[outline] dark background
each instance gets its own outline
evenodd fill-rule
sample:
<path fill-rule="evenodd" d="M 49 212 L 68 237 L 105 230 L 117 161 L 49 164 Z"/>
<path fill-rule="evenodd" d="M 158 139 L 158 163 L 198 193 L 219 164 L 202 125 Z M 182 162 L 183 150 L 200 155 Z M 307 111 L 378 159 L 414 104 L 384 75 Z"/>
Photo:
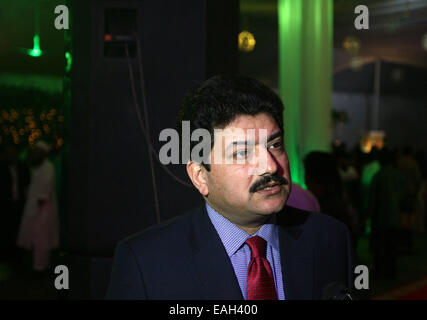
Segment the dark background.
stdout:
<path fill-rule="evenodd" d="M 147 145 L 139 124 L 133 100 L 126 56 L 107 56 L 104 35 L 106 28 L 105 9 L 133 9 L 136 14 L 135 27 L 141 50 L 150 133 L 154 149 L 159 150 L 161 145 L 157 138 L 163 128 L 174 128 L 181 100 L 186 93 L 201 81 L 214 74 L 239 72 L 257 78 L 277 90 L 278 82 L 277 1 L 233 0 L 225 1 L 203 0 L 170 1 L 166 0 L 144 1 L 70 0 L 0 1 L 0 39 L 5 45 L 0 45 L 1 74 L 26 77 L 43 76 L 39 83 L 44 89 L 50 82 L 61 85 L 61 90 L 53 94 L 61 98 L 55 107 L 66 117 L 60 127 L 63 168 L 61 177 L 62 195 L 60 201 L 62 228 L 62 262 L 70 267 L 73 287 L 68 296 L 72 298 L 102 298 L 108 281 L 114 247 L 120 239 L 157 223 L 153 186 Z M 334 78 L 333 109 L 347 112 L 351 121 L 334 131 L 334 139 L 340 139 L 351 147 L 358 143 L 360 131 L 370 129 L 369 108 L 372 104 L 375 60 L 381 60 L 381 107 L 380 120 L 392 147 L 400 147 L 411 141 L 414 146 L 427 150 L 425 135 L 427 72 L 427 52 L 422 45 L 422 39 L 427 30 L 427 1 L 377 0 L 369 1 L 370 17 L 370 31 L 354 30 L 354 7 L 360 3 L 350 0 L 334 0 Z M 154 159 L 154 169 L 161 221 L 182 213 L 200 202 L 198 192 L 173 180 Z M 65 3 L 70 10 L 70 31 L 56 30 L 54 26 L 54 7 Z M 249 52 L 237 51 L 237 34 L 242 30 L 251 30 L 257 39 L 256 50 Z M 130 59 L 139 106 L 143 114 L 143 103 L 137 54 L 133 51 Z M 35 29 L 40 35 L 43 55 L 37 59 L 21 53 L 20 48 L 32 48 Z M 343 43 L 348 35 L 357 38 L 361 45 L 357 54 L 350 54 L 343 49 Z M 177 177 L 189 183 L 183 166 L 167 166 Z M 0 84 L 4 96 L 12 94 L 6 77 Z M 72 54 L 72 70 L 66 71 L 65 51 Z M 11 107 L 6 105 L 3 98 L 2 110 Z"/>

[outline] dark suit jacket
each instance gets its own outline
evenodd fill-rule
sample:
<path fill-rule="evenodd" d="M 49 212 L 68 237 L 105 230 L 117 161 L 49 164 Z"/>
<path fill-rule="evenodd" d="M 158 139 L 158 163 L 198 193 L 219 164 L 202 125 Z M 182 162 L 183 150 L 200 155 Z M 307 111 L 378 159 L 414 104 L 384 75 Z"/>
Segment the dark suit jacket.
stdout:
<path fill-rule="evenodd" d="M 202 206 L 172 220 L 148 229 L 119 243 L 116 249 L 111 281 L 107 293 L 107 299 L 153 299 L 158 300 L 181 299 L 199 299 L 238 300 L 243 298 L 232 264 L 203 204 Z M 279 231 L 280 251 L 285 299 L 320 299 L 325 286 L 333 282 L 339 282 L 351 289 L 353 282 L 353 266 L 349 233 L 347 227 L 333 218 L 319 213 L 311 213 L 287 206 L 277 216 Z"/>

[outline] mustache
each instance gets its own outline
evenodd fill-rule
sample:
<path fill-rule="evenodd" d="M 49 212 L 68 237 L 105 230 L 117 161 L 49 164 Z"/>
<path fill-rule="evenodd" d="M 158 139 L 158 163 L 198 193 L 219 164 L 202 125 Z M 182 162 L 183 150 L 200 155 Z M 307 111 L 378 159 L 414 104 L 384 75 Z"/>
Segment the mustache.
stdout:
<path fill-rule="evenodd" d="M 277 182 L 279 185 L 288 184 L 288 180 L 283 177 L 278 175 L 279 174 L 275 174 L 271 175 L 267 175 L 262 177 L 252 185 L 249 191 L 251 192 L 249 193 L 253 193 L 265 187 L 268 183 L 273 182 Z"/>

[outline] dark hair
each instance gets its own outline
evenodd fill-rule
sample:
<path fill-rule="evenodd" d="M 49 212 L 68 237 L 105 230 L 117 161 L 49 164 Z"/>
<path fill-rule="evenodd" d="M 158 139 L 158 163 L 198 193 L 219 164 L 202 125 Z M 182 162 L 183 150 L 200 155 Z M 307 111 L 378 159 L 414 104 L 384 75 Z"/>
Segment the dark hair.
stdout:
<path fill-rule="evenodd" d="M 178 131 L 181 136 L 182 125 L 182 121 L 190 120 L 190 132 L 200 128 L 208 130 L 211 135 L 211 150 L 214 142 L 214 128 L 224 128 L 239 115 L 249 115 L 254 116 L 261 113 L 265 113 L 269 114 L 274 118 L 283 133 L 283 103 L 277 94 L 265 85 L 254 79 L 247 77 L 236 75 L 224 75 L 212 77 L 202 83 L 183 99 L 177 122 Z M 191 150 L 198 141 L 190 143 Z M 210 165 L 203 163 L 203 164 L 210 171 Z"/>
<path fill-rule="evenodd" d="M 381 166 L 385 166 L 394 165 L 396 161 L 396 152 L 393 151 L 388 149 L 387 147 L 386 147 L 379 151 L 379 161 L 381 165 Z"/>
<path fill-rule="evenodd" d="M 306 179 L 308 178 L 318 183 L 325 185 L 332 186 L 335 191 L 341 193 L 343 188 L 341 178 L 339 174 L 336 157 L 332 154 L 327 152 L 317 151 L 313 151 L 308 154 L 304 159 L 304 166 Z"/>

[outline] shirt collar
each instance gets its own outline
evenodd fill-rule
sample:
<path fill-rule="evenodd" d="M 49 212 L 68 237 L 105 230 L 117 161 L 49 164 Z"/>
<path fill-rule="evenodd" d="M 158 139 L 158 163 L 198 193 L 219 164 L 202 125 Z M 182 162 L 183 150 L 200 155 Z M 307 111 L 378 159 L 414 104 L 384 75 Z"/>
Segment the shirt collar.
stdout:
<path fill-rule="evenodd" d="M 224 246 L 229 257 L 230 257 L 244 244 L 246 240 L 252 236 L 241 229 L 215 210 L 206 202 L 206 207 L 208 215 L 216 230 Z M 272 222 L 263 225 L 255 235 L 258 235 L 267 241 L 267 245 L 271 245 L 275 250 L 279 251 L 278 231 L 276 225 Z"/>

